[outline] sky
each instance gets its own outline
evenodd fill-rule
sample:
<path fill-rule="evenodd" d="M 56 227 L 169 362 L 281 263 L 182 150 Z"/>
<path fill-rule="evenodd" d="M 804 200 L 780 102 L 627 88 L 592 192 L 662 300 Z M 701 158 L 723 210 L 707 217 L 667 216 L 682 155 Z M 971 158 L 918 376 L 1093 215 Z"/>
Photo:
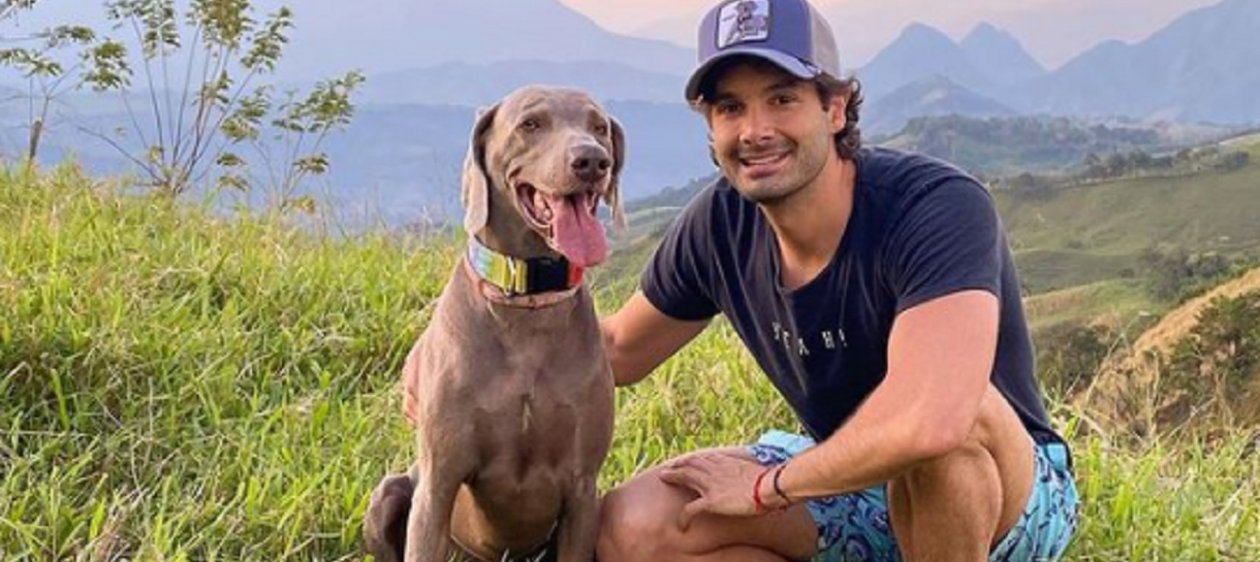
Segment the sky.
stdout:
<path fill-rule="evenodd" d="M 1031 55 L 1049 69 L 1057 68 L 1072 57 L 1105 40 L 1140 41 L 1186 12 L 1199 7 L 1215 4 L 1218 0 L 812 0 L 828 18 L 837 36 L 845 66 L 851 69 L 863 65 L 911 22 L 926 23 L 959 40 L 980 21 L 986 21 L 1015 35 Z M 694 42 L 694 23 L 715 0 L 558 0 L 586 15 L 605 28 L 619 33 L 667 39 L 690 47 Z"/>

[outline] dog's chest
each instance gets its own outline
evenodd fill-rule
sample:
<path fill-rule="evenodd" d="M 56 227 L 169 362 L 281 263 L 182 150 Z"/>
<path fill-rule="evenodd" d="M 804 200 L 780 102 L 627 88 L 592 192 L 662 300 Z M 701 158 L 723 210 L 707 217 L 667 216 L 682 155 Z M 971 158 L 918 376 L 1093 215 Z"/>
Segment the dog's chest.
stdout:
<path fill-rule="evenodd" d="M 580 440 L 581 411 L 573 393 L 555 387 L 557 381 L 547 373 L 528 375 L 516 373 L 509 380 L 497 382 L 476 400 L 475 413 L 471 420 L 478 462 L 475 474 L 468 482 L 484 511 L 502 524 L 514 526 L 530 522 L 555 520 L 565 488 L 583 469 Z"/>
<path fill-rule="evenodd" d="M 486 462 L 507 461 L 527 466 L 537 464 L 554 464 L 572 456 L 584 410 L 581 403 L 588 394 L 587 383 L 596 373 L 577 373 L 575 365 L 552 366 L 538 365 L 531 368 L 514 370 L 486 383 L 474 399 L 473 431 L 480 455 Z"/>

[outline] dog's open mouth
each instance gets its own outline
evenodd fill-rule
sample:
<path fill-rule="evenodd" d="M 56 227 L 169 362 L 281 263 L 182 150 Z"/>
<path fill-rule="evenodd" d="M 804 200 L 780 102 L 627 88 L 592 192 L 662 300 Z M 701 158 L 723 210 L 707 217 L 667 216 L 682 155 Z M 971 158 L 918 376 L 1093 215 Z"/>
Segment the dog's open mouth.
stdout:
<path fill-rule="evenodd" d="M 546 239 L 549 245 L 566 257 L 571 263 L 580 267 L 589 267 L 602 262 L 607 256 L 607 244 L 603 226 L 595 216 L 600 199 L 598 194 L 588 191 L 567 195 L 559 195 L 545 192 L 528 183 L 521 183 L 515 189 L 526 222 Z"/>

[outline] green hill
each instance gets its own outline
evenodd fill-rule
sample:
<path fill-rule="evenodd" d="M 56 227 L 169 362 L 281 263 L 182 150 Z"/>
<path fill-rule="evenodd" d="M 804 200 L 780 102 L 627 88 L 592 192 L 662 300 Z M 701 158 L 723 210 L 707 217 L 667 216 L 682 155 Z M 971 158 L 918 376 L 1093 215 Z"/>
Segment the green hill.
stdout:
<path fill-rule="evenodd" d="M 1260 252 L 1260 165 L 1252 164 L 1233 172 L 1203 171 L 1189 176 L 1131 179 L 1032 193 L 1009 191 L 994 192 L 999 209 L 1009 234 L 1024 281 L 1035 294 L 1108 279 L 1140 275 L 1140 259 L 1148 252 L 1199 254 L 1214 252 L 1231 260 L 1256 259 Z"/>
<path fill-rule="evenodd" d="M 45 176 L 0 169 L 0 522 L 0 561 L 362 560 L 359 525 L 371 488 L 383 474 L 409 465 L 413 442 L 399 409 L 397 373 L 456 257 L 460 242 L 443 236 L 367 234 L 348 239 L 293 228 L 277 217 L 222 216 L 197 207 L 133 194 L 66 168 Z M 1086 416 L 1058 404 L 1053 411 L 1075 445 L 1084 503 L 1083 528 L 1067 556 L 1073 560 L 1259 560 L 1260 460 L 1244 435 L 1184 443 L 1156 439 L 1135 445 L 1074 431 Z M 617 434 L 600 483 L 604 489 L 655 463 L 695 447 L 746 442 L 768 427 L 792 427 L 788 413 L 729 328 L 719 323 L 641 384 L 618 392 Z M 599 288 L 600 308 L 613 309 L 625 295 L 620 289 Z"/>
<path fill-rule="evenodd" d="M 1209 171 L 1183 177 L 1131 179 L 1058 190 L 1048 195 L 1000 191 L 995 194 L 1005 224 L 1020 251 L 1083 249 L 1095 255 L 1122 254 L 1134 255 L 1156 243 L 1176 244 L 1189 248 L 1239 252 L 1254 249 L 1260 238 L 1260 165 L 1252 165 L 1243 169 L 1224 173 Z"/>

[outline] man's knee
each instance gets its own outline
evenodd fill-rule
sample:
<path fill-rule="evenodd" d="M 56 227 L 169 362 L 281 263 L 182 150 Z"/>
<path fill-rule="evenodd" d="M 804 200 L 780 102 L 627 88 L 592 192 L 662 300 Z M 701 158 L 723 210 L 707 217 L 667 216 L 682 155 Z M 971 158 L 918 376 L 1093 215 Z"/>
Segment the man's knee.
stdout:
<path fill-rule="evenodd" d="M 807 558 L 815 552 L 817 541 L 816 527 L 805 506 L 797 506 L 785 512 L 767 515 L 760 518 L 731 517 L 706 514 L 698 516 L 685 531 L 679 526 L 679 517 L 684 505 L 695 497 L 694 493 L 666 484 L 660 479 L 658 469 L 653 469 L 638 476 L 607 494 L 601 502 L 600 529 L 597 544 L 597 558 L 602 562 L 647 561 L 673 560 L 717 551 L 734 546 L 748 550 L 757 549 L 761 560 L 776 556 L 783 558 Z"/>
<path fill-rule="evenodd" d="M 895 480 L 907 491 L 914 493 L 914 488 L 933 489 L 942 486 L 952 490 L 991 491 L 990 496 L 1000 501 L 1012 492 L 1026 489 L 1032 475 L 1033 461 L 1033 443 L 1012 407 L 995 387 L 989 386 L 975 423 L 962 445 L 946 454 L 920 463 Z"/>
<path fill-rule="evenodd" d="M 996 540 L 1012 527 L 1025 506 L 1032 484 L 1034 459 L 1031 440 L 1011 407 L 995 388 L 990 387 L 975 425 L 963 445 L 944 455 L 918 464 L 889 482 L 889 502 L 894 526 L 897 530 L 903 549 L 913 552 L 928 548 L 934 541 L 932 529 L 942 520 L 952 521 L 960 535 L 971 536 L 975 542 Z"/>
<path fill-rule="evenodd" d="M 643 475 L 609 492 L 601 501 L 600 526 L 597 545 L 597 558 L 604 562 L 619 562 L 654 559 L 661 549 L 668 546 L 667 541 L 674 531 L 678 510 L 677 502 L 668 497 L 664 483 L 657 481 L 654 475 Z"/>
<path fill-rule="evenodd" d="M 902 475 L 894 480 L 895 487 L 914 496 L 937 491 L 947 491 L 951 493 L 958 493 L 965 490 L 971 493 L 990 492 L 992 497 L 1000 500 L 1001 488 L 1001 481 L 997 466 L 992 454 L 978 439 L 971 437 L 961 446 L 947 454 L 918 464 L 905 471 Z"/>

